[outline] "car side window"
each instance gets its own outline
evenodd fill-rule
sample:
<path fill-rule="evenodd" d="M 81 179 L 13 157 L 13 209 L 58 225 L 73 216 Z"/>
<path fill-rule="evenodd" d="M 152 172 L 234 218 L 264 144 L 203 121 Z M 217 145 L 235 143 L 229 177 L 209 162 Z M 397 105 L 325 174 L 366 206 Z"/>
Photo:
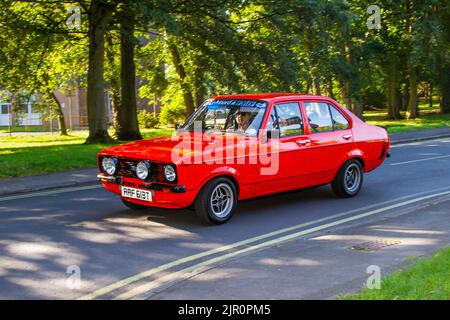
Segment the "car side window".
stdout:
<path fill-rule="evenodd" d="M 348 129 L 349 125 L 348 121 L 347 120 L 336 108 L 331 105 L 329 105 L 329 106 L 331 113 L 333 124 L 334 130 L 343 130 Z"/>
<path fill-rule="evenodd" d="M 280 132 L 280 137 L 294 136 L 303 134 L 303 124 L 300 109 L 298 103 L 294 102 L 295 103 L 288 103 L 280 104 L 276 105 L 274 109 L 276 113 L 276 124 Z"/>
<path fill-rule="evenodd" d="M 304 105 L 306 112 L 311 130 L 313 133 L 322 132 L 333 131 L 333 124 L 329 108 L 327 103 L 317 102 L 304 102 Z"/>
<path fill-rule="evenodd" d="M 266 130 L 268 131 L 275 130 L 279 130 L 279 129 L 276 112 L 275 107 L 273 107 L 269 116 L 269 118 L 266 126 Z"/>

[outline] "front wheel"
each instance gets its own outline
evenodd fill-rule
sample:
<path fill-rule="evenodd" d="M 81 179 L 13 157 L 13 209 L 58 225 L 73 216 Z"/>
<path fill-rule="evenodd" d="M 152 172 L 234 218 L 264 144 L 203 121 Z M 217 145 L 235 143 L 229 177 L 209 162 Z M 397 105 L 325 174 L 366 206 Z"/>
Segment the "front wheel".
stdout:
<path fill-rule="evenodd" d="M 346 162 L 340 169 L 332 183 L 332 188 L 335 194 L 340 197 L 347 198 L 352 197 L 358 194 L 362 186 L 363 182 L 363 170 L 360 162 L 355 159 L 351 159 Z"/>
<path fill-rule="evenodd" d="M 237 204 L 237 193 L 235 185 L 227 178 L 221 177 L 210 181 L 205 185 L 197 196 L 194 205 L 197 216 L 204 222 L 211 224 L 222 224 L 226 222 L 230 219 L 236 208 Z"/>

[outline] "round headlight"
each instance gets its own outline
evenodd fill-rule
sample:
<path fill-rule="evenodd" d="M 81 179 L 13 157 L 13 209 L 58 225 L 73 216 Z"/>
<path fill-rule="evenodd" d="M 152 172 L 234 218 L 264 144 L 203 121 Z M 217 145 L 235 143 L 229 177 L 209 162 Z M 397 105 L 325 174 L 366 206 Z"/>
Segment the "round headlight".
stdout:
<path fill-rule="evenodd" d="M 118 159 L 105 157 L 102 161 L 102 167 L 105 172 L 110 175 L 112 175 L 116 172 L 117 168 L 117 160 Z"/>
<path fill-rule="evenodd" d="M 148 162 L 139 162 L 136 167 L 136 174 L 139 179 L 145 180 L 148 176 L 150 171 Z"/>
<path fill-rule="evenodd" d="M 176 180 L 176 173 L 174 167 L 170 165 L 166 165 L 164 168 L 164 175 L 166 180 L 170 182 L 172 182 Z"/>

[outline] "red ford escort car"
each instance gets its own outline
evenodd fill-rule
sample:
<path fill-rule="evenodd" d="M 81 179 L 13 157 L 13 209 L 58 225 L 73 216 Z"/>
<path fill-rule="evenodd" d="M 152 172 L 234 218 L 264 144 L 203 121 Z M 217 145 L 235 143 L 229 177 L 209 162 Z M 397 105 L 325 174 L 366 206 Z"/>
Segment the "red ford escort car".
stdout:
<path fill-rule="evenodd" d="M 248 94 L 241 95 L 219 96 L 208 100 L 171 136 L 138 141 L 104 149 L 98 154 L 99 179 L 108 190 L 119 195 L 125 205 L 133 209 L 141 209 L 149 207 L 174 208 L 194 207 L 199 218 L 208 223 L 220 224 L 229 220 L 236 208 L 237 201 L 285 191 L 332 183 L 333 191 L 340 197 L 353 197 L 361 190 L 364 174 L 380 166 L 389 154 L 390 141 L 386 129 L 365 123 L 332 99 L 320 96 L 297 94 Z"/>

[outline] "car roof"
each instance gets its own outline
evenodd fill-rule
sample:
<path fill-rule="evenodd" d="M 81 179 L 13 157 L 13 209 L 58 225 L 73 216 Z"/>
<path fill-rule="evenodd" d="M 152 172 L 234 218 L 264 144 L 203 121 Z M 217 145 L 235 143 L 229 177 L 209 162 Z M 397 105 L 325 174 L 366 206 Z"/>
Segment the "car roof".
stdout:
<path fill-rule="evenodd" d="M 214 99 L 238 99 L 259 100 L 263 100 L 267 101 L 272 100 L 284 100 L 289 98 L 300 99 L 329 99 L 329 98 L 323 96 L 306 94 L 294 93 L 256 93 L 252 94 L 246 94 L 224 95 L 214 97 Z"/>

